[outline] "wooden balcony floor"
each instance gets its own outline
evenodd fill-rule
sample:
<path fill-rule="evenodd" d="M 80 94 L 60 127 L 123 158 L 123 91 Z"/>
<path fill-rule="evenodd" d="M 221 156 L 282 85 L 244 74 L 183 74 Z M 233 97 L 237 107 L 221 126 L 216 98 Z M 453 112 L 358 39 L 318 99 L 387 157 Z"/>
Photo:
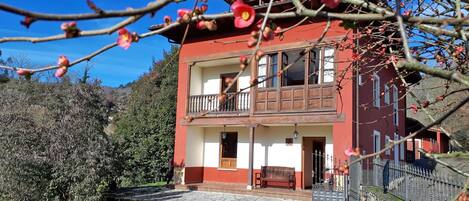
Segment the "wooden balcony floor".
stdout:
<path fill-rule="evenodd" d="M 181 185 L 176 185 L 175 188 L 181 190 L 191 190 L 202 191 L 217 192 L 237 194 L 258 196 L 263 197 L 269 197 L 286 199 L 312 201 L 312 190 L 304 190 L 298 189 L 294 191 L 283 188 L 268 187 L 266 188 L 256 188 L 252 190 L 247 190 L 245 184 L 221 183 L 209 182 L 204 183 L 200 183 Z"/>

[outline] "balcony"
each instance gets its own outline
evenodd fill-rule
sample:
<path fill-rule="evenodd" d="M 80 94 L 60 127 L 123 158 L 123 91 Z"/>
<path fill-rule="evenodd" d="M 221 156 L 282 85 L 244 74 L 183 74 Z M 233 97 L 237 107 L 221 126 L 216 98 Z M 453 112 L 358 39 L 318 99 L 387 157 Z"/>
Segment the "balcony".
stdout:
<path fill-rule="evenodd" d="M 203 95 L 193 95 L 189 97 L 188 106 L 188 113 L 192 115 L 199 114 L 226 114 L 235 115 L 248 114 L 250 107 L 250 96 L 249 92 L 243 92 L 239 93 L 228 93 L 226 101 L 219 101 L 219 94 Z"/>
<path fill-rule="evenodd" d="M 218 117 L 223 116 L 275 116 L 287 114 L 324 113 L 330 113 L 336 111 L 336 97 L 335 78 L 336 64 L 334 64 L 334 49 L 329 47 L 323 47 L 303 52 L 303 48 L 284 50 L 277 50 L 266 53 L 258 62 L 255 68 L 248 67 L 236 81 L 235 78 L 239 70 L 239 57 L 232 57 L 195 62 L 189 70 L 190 78 L 187 106 L 187 114 L 193 116 L 205 115 Z M 219 94 L 228 89 L 227 100 L 220 102 Z M 251 77 L 256 77 L 260 82 L 257 86 L 250 88 Z M 287 65 L 289 68 L 279 73 Z M 227 88 L 231 84 L 232 88 Z M 240 92 L 243 88 L 245 91 Z"/>

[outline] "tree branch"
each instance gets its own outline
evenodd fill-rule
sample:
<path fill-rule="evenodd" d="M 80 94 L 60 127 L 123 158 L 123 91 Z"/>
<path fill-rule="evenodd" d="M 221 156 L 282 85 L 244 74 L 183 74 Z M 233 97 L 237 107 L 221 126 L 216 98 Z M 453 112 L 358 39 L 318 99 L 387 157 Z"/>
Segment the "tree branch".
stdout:
<path fill-rule="evenodd" d="M 140 15 L 143 15 L 149 13 L 155 12 L 175 0 L 158 0 L 158 1 L 150 3 L 145 7 L 136 9 L 119 10 L 113 11 L 112 10 L 108 11 L 104 11 L 100 13 L 93 13 L 71 14 L 67 14 L 63 15 L 59 14 L 53 14 L 34 12 L 14 7 L 6 4 L 0 3 L 0 10 L 24 16 L 30 17 L 37 20 L 54 21 L 84 20 L 104 18 L 121 17 Z"/>
<path fill-rule="evenodd" d="M 467 86 L 469 86 L 469 77 L 460 73 L 461 72 L 455 71 L 448 71 L 437 68 L 438 67 L 431 68 L 424 64 L 422 64 L 418 62 L 400 62 L 397 64 L 398 68 L 405 69 L 409 71 L 414 71 L 423 72 L 423 73 L 442 78 L 449 80 L 453 80 L 458 82 Z"/>
<path fill-rule="evenodd" d="M 445 162 L 440 160 L 440 159 L 432 154 L 427 153 L 424 149 L 420 148 L 419 147 L 418 151 L 425 155 L 425 156 L 434 160 L 438 163 L 444 166 L 457 173 L 466 177 L 469 177 L 469 173 L 466 173 Z"/>
<path fill-rule="evenodd" d="M 93 30 L 85 31 L 81 31 L 77 37 L 72 37 L 75 38 L 89 36 L 94 36 L 98 35 L 111 34 L 118 30 L 119 29 L 131 24 L 137 21 L 143 17 L 143 15 L 135 15 L 137 16 L 132 16 L 111 27 L 102 29 Z M 45 37 L 10 37 L 0 38 L 0 43 L 9 42 L 17 42 L 22 41 L 36 43 L 41 42 L 52 41 L 66 39 L 68 38 L 63 34 L 59 34 L 57 35 Z"/>

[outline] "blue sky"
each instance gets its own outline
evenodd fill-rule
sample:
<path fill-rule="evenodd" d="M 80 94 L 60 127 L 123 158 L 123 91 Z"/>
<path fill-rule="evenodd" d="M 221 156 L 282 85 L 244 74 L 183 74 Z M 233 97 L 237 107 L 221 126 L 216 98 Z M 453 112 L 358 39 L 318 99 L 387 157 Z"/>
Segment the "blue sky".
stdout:
<path fill-rule="evenodd" d="M 161 59 L 164 50 L 168 50 L 171 44 L 163 36 L 154 36 L 133 44 L 128 50 L 117 47 L 99 55 L 90 61 L 92 78 L 101 80 L 104 86 L 117 86 L 127 83 L 136 79 L 151 67 L 152 59 Z M 28 58 L 33 64 L 41 66 L 56 63 L 59 55 L 66 55 L 71 61 L 86 55 L 116 40 L 117 34 L 101 36 L 80 38 L 33 44 L 28 42 L 18 42 L 0 43 L 0 48 L 3 58 L 19 56 Z M 63 33 L 60 27 L 61 22 L 36 21 L 28 30 L 19 23 L 24 17 L 0 11 L 0 37 L 25 36 L 41 37 Z M 0 2 L 36 12 L 53 13 L 88 13 L 93 12 L 86 6 L 86 0 L 51 0 L 43 1 L 21 0 L 4 0 Z M 177 8 L 191 8 L 196 0 L 189 0 L 184 2 L 171 4 L 159 12 L 152 18 L 146 16 L 136 23 L 126 27 L 131 31 L 141 33 L 146 32 L 150 25 L 162 23 L 164 15 L 169 15 L 175 20 Z M 136 8 L 144 7 L 151 0 L 93 0 L 98 7 L 107 10 L 121 10 L 129 7 Z M 95 20 L 79 21 L 77 26 L 82 30 L 87 30 L 110 27 L 125 18 L 108 18 Z M 212 0 L 208 2 L 209 8 L 207 13 L 217 13 L 229 11 L 229 5 L 221 0 Z M 71 68 L 71 74 L 81 75 L 86 62 L 84 62 Z"/>

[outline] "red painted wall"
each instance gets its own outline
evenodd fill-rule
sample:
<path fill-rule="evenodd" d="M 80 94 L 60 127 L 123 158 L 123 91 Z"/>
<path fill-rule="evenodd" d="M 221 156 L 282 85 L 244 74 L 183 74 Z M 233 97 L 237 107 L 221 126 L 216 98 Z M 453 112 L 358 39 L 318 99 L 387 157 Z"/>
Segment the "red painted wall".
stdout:
<path fill-rule="evenodd" d="M 187 128 L 180 123 L 185 117 L 189 77 L 188 73 L 188 60 L 227 53 L 232 53 L 236 55 L 250 51 L 245 42 L 237 43 L 231 43 L 237 40 L 245 40 L 249 38 L 249 32 L 245 31 L 238 34 L 228 33 L 226 35 L 210 36 L 196 40 L 188 40 L 181 49 L 179 63 L 179 74 L 178 89 L 176 135 L 174 162 L 178 165 L 184 166 L 186 138 Z M 355 80 L 352 78 L 353 74 L 349 67 L 352 56 L 352 50 L 345 50 L 336 53 L 336 60 L 342 61 L 337 66 L 337 75 L 345 71 L 345 79 L 341 85 L 340 96 L 337 93 L 337 114 L 341 113 L 346 118 L 344 122 L 334 123 L 333 128 L 334 155 L 342 159 L 346 159 L 343 152 L 347 147 L 357 146 L 353 142 L 356 134 L 354 121 L 355 117 L 354 109 L 355 105 L 353 97 L 356 96 L 354 89 Z M 370 107 L 366 110 L 360 108 L 360 122 L 368 122 L 378 119 L 377 123 L 360 125 L 360 142 L 357 144 L 364 149 L 367 153 L 371 152 L 373 144 L 372 140 L 373 132 L 373 128 L 379 127 L 382 139 L 381 145 L 384 146 L 384 134 L 388 133 L 390 134 L 394 133 L 394 127 L 392 124 L 392 116 L 380 118 L 392 112 L 392 105 L 378 110 Z M 239 169 L 233 172 L 229 171 L 220 171 L 215 168 L 203 168 L 202 174 L 199 168 L 193 168 L 186 172 L 186 182 L 198 182 L 202 176 L 204 181 L 230 182 L 247 183 L 247 170 Z M 313 41 L 321 35 L 326 23 L 323 21 L 319 22 L 300 26 L 290 31 L 285 33 L 283 41 L 276 37 L 274 40 L 262 43 L 262 47 L 276 46 L 284 44 L 289 44 L 297 42 Z M 370 102 L 372 97 L 372 86 L 368 78 L 365 85 L 360 87 L 360 104 Z M 339 26 L 340 21 L 333 21 L 326 38 L 335 38 L 349 33 Z M 381 89 L 385 89 L 383 82 L 395 77 L 394 71 L 390 68 L 379 71 L 382 83 Z M 398 130 L 400 135 L 404 136 L 405 111 L 400 111 L 399 118 L 400 117 Z M 301 187 L 301 172 L 296 172 L 297 186 Z M 405 98 L 400 100 L 400 108 L 405 108 Z M 382 106 L 385 98 L 381 98 Z M 196 176 L 188 176 L 191 172 Z M 354 41 L 349 40 L 350 43 Z"/>
<path fill-rule="evenodd" d="M 359 113 L 359 139 L 358 146 L 368 154 L 373 152 L 373 148 L 374 144 L 373 139 L 373 130 L 378 130 L 381 135 L 381 149 L 385 147 L 385 135 L 388 135 L 394 141 L 394 133 L 397 132 L 399 136 L 405 136 L 406 99 L 402 97 L 405 93 L 405 87 L 403 87 L 393 67 L 375 69 L 366 65 L 372 66 L 377 64 L 379 60 L 375 58 L 375 62 L 368 62 L 365 64 L 360 64 L 363 85 L 359 87 L 359 97 L 360 108 L 358 109 Z M 399 101 L 398 105 L 399 109 L 399 120 L 397 128 L 394 124 L 393 119 L 392 92 L 391 84 L 395 84 L 398 88 L 399 94 Z M 373 83 L 372 79 L 373 72 L 376 72 L 380 78 L 380 87 L 381 95 L 379 108 L 373 106 Z M 390 87 L 390 105 L 385 105 L 384 91 L 386 82 Z M 394 153 L 392 149 L 390 155 L 381 154 L 381 158 L 394 159 Z M 364 41 L 360 41 L 362 46 L 369 44 Z M 369 58 L 374 56 L 368 55 L 363 56 Z"/>
<path fill-rule="evenodd" d="M 222 53 L 229 53 L 238 54 L 243 51 L 251 51 L 252 49 L 247 47 L 246 42 L 236 43 L 231 43 L 237 40 L 247 40 L 250 36 L 248 31 L 240 31 L 239 36 L 229 32 L 225 35 L 209 36 L 195 40 L 188 40 L 182 47 L 180 52 L 179 63 L 178 96 L 177 103 L 175 147 L 174 160 L 176 165 L 184 165 L 185 153 L 186 135 L 187 129 L 179 123 L 185 118 L 187 96 L 188 84 L 189 80 L 188 69 L 189 64 L 187 60 L 193 58 L 202 58 L 206 56 L 215 55 Z M 289 44 L 297 42 L 312 41 L 320 37 L 326 25 L 326 21 L 321 21 L 316 23 L 299 26 L 285 33 L 282 41 L 277 36 L 274 40 L 262 43 L 262 47 L 276 46 L 284 44 Z M 352 131 L 350 123 L 351 121 L 349 112 L 351 112 L 351 104 L 349 104 L 352 96 L 351 89 L 343 89 L 344 103 L 343 109 L 348 123 L 335 124 L 333 131 L 336 137 L 334 137 L 334 145 L 341 150 L 351 144 L 349 135 Z M 339 26 L 340 21 L 332 21 L 330 29 L 325 38 L 336 38 L 340 36 L 344 36 L 348 32 Z M 351 51 L 345 51 L 337 54 L 342 59 L 351 58 Z M 339 69 L 345 69 L 348 63 L 341 63 L 338 67 Z M 226 44 L 222 42 L 231 42 Z M 344 142 L 344 145 L 339 144 Z"/>

